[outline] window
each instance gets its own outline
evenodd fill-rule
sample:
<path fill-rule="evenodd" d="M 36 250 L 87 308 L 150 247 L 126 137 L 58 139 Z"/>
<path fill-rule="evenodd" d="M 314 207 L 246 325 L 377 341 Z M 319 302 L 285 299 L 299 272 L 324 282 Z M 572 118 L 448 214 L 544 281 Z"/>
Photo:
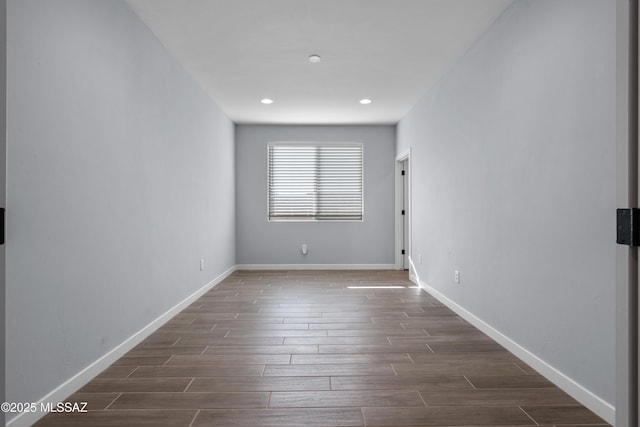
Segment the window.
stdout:
<path fill-rule="evenodd" d="M 268 151 L 268 217 L 270 221 L 310 221 L 333 220 L 363 220 L 363 148 L 361 144 L 324 145 L 304 144 L 283 144 L 269 144 Z"/>

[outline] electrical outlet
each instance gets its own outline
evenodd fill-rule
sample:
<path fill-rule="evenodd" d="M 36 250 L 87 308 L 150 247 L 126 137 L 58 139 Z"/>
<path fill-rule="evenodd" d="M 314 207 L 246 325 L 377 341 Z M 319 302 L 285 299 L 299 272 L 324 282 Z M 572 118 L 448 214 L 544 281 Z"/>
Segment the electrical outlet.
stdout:
<path fill-rule="evenodd" d="M 307 253 L 307 245 L 306 243 L 301 245 L 301 251 L 303 255 L 306 255 Z"/>
<path fill-rule="evenodd" d="M 204 259 L 200 259 L 200 270 L 204 270 Z"/>
<path fill-rule="evenodd" d="M 455 270 L 454 273 L 454 279 L 456 284 L 460 284 L 460 272 L 457 270 Z"/>

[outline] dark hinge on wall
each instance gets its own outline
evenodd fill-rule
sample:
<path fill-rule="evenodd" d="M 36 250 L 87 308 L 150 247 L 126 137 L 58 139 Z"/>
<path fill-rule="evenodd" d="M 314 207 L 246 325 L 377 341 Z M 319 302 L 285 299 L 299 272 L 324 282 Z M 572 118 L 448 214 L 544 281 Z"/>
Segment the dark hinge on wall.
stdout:
<path fill-rule="evenodd" d="M 405 210 L 402 210 L 401 213 L 401 215 L 405 215 Z"/>
<path fill-rule="evenodd" d="M 5 208 L 0 208 L 0 245 L 1 245 L 5 243 Z"/>
<path fill-rule="evenodd" d="M 404 255 L 405 254 L 405 250 L 403 250 L 405 249 L 401 250 L 401 254 Z"/>
<path fill-rule="evenodd" d="M 640 209 L 636 208 L 629 208 L 627 209 L 617 209 L 617 234 L 616 243 L 631 246 L 640 246 Z"/>
<path fill-rule="evenodd" d="M 401 172 L 402 177 L 403 176 L 405 175 L 405 171 L 403 169 Z"/>

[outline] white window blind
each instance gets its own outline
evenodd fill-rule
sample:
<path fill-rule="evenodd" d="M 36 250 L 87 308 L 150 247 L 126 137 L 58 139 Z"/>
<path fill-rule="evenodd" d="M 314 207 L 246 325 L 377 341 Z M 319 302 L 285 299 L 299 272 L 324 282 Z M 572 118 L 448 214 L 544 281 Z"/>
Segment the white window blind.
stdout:
<path fill-rule="evenodd" d="M 350 220 L 363 220 L 363 148 L 360 144 L 341 145 L 273 144 L 268 146 L 268 220 L 285 221 Z"/>

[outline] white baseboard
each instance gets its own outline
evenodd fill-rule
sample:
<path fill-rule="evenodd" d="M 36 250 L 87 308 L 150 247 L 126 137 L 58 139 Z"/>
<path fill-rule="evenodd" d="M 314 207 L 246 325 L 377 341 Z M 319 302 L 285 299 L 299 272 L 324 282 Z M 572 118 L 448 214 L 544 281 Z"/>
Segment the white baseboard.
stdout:
<path fill-rule="evenodd" d="M 170 319 L 219 283 L 236 270 L 376 270 L 395 269 L 395 264 L 245 264 L 232 267 L 150 323 L 125 341 L 42 398 L 37 403 L 38 407 L 43 403 L 59 403 L 82 387 L 97 375 L 133 348 Z M 527 350 L 462 307 L 419 279 L 411 261 L 410 279 L 466 320 L 496 341 L 606 421 L 613 425 L 615 420 L 615 408 Z M 7 427 L 29 427 L 46 414 L 38 412 L 20 414 L 7 422 Z"/>
<path fill-rule="evenodd" d="M 419 286 L 453 311 L 518 357 L 542 375 L 613 426 L 615 422 L 615 407 L 594 394 L 570 378 L 494 328 L 441 293 L 437 290 L 418 279 Z"/>
<path fill-rule="evenodd" d="M 396 270 L 396 264 L 240 264 L 236 266 L 238 270 Z"/>
<path fill-rule="evenodd" d="M 37 403 L 38 408 L 43 404 L 51 403 L 55 405 L 59 402 L 63 402 L 66 398 L 77 391 L 105 369 L 154 332 L 161 326 L 227 277 L 238 268 L 233 266 L 173 307 L 143 328 L 112 350 L 91 364 L 42 398 Z M 47 414 L 40 412 L 24 412 L 8 421 L 6 425 L 10 427 L 28 427 Z"/>

